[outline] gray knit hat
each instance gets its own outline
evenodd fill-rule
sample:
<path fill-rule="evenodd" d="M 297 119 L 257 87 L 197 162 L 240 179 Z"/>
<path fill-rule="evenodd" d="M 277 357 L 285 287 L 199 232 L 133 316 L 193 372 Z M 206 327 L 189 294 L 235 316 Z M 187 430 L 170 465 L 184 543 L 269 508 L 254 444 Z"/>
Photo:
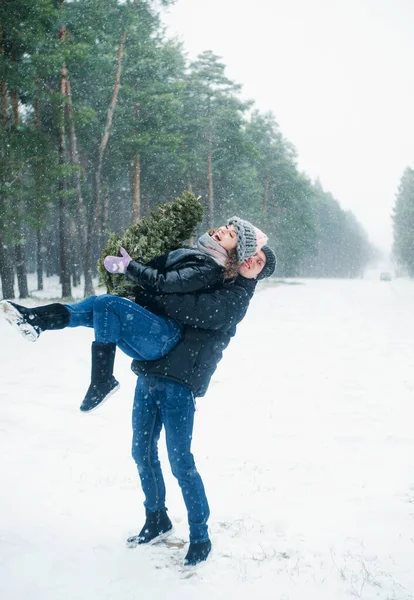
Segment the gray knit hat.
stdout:
<path fill-rule="evenodd" d="M 235 216 L 228 220 L 227 225 L 233 225 L 235 229 L 237 237 L 237 244 L 236 249 L 238 262 L 241 264 L 242 262 L 256 253 L 257 238 L 254 226 L 249 222 Z"/>
<path fill-rule="evenodd" d="M 274 252 L 270 247 L 265 245 L 261 249 L 264 253 L 266 257 L 266 262 L 264 267 L 260 273 L 257 277 L 257 280 L 261 280 L 270 276 L 273 274 L 276 268 L 277 262 L 276 254 Z"/>

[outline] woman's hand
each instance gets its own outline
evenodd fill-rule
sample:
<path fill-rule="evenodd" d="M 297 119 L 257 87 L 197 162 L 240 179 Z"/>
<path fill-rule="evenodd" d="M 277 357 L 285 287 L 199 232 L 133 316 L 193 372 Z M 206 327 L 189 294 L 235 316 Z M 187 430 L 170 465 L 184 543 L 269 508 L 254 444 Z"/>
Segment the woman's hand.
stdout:
<path fill-rule="evenodd" d="M 121 247 L 120 250 L 122 257 L 110 256 L 105 257 L 104 262 L 104 266 L 107 271 L 113 274 L 124 274 L 128 266 L 132 259 L 129 255 L 124 248 Z"/>

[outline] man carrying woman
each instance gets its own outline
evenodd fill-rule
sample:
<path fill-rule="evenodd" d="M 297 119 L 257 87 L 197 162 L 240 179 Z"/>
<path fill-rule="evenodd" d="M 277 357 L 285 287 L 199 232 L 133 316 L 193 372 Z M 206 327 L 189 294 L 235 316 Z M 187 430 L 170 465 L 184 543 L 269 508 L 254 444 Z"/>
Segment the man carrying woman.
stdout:
<path fill-rule="evenodd" d="M 211 376 L 239 323 L 244 316 L 258 280 L 273 273 L 276 260 L 273 251 L 264 245 L 268 238 L 259 230 L 246 221 L 233 216 L 226 225 L 201 236 L 195 249 L 182 249 L 170 252 L 146 265 L 136 262 L 122 249 L 122 257 L 106 257 L 105 266 L 110 273 L 124 274 L 137 283 L 135 302 L 112 295 L 93 296 L 73 305 L 55 304 L 33 308 L 26 308 L 9 301 L 0 302 L 0 307 L 7 320 L 28 339 L 34 342 L 43 331 L 81 326 L 94 327 L 95 337 L 92 347 L 92 364 L 91 383 L 81 406 L 81 411 L 88 412 L 95 409 L 120 387 L 113 374 L 115 351 L 117 346 L 133 359 L 133 371 L 142 375 L 138 378 L 133 411 L 133 457 L 137 465 L 145 498 L 146 520 L 141 532 L 128 540 L 129 547 L 152 542 L 172 529 L 165 505 L 165 489 L 157 449 L 161 428 L 165 427 L 169 460 L 182 491 L 188 514 L 190 545 L 185 561 L 186 565 L 194 565 L 206 559 L 211 549 L 207 526 L 209 510 L 203 484 L 195 466 L 191 446 L 194 412 L 194 398 L 205 395 Z"/>

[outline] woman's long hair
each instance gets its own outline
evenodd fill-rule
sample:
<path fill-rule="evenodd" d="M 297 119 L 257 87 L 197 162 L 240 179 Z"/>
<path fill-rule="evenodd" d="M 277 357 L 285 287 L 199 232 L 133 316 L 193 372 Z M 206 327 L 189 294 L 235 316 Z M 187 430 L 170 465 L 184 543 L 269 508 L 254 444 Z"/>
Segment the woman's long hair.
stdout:
<path fill-rule="evenodd" d="M 225 276 L 229 279 L 233 279 L 237 277 L 239 268 L 239 264 L 236 249 L 232 249 L 232 250 L 228 252 L 228 257 L 225 264 Z"/>
<path fill-rule="evenodd" d="M 236 248 L 235 248 L 227 252 L 228 256 L 224 267 L 225 269 L 225 275 L 226 279 L 233 279 L 237 277 L 238 273 L 239 266 Z M 216 229 L 211 229 L 207 232 L 211 237 L 215 233 Z"/>

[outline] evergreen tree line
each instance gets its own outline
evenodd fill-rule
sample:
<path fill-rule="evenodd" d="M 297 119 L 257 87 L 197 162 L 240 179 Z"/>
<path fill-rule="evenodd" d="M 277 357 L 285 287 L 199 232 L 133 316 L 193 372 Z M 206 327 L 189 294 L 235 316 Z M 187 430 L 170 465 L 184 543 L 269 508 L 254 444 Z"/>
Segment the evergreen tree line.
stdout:
<path fill-rule="evenodd" d="M 158 206 L 181 195 L 185 189 L 201 197 L 206 209 L 200 231 L 218 224 L 235 213 L 263 227 L 278 255 L 278 274 L 285 276 L 303 275 L 353 277 L 360 275 L 372 251 L 364 232 L 352 214 L 344 212 L 332 196 L 298 170 L 296 150 L 282 134 L 273 114 L 264 114 L 240 97 L 240 86 L 226 77 L 225 66 L 213 52 L 206 51 L 190 64 L 180 43 L 166 39 L 158 11 L 173 0 L 30 0 L 0 0 L 0 273 L 3 297 L 14 297 L 16 274 L 20 298 L 28 296 L 27 273 L 37 271 L 38 289 L 43 289 L 43 275 L 59 274 L 64 298 L 69 296 L 84 274 L 86 295 L 93 292 L 92 278 L 96 275 L 96 262 L 108 238 L 108 231 L 122 232 Z"/>
<path fill-rule="evenodd" d="M 414 168 L 407 167 L 402 176 L 399 186 L 393 213 L 394 244 L 393 253 L 397 263 L 407 272 L 410 277 L 414 277 Z"/>

